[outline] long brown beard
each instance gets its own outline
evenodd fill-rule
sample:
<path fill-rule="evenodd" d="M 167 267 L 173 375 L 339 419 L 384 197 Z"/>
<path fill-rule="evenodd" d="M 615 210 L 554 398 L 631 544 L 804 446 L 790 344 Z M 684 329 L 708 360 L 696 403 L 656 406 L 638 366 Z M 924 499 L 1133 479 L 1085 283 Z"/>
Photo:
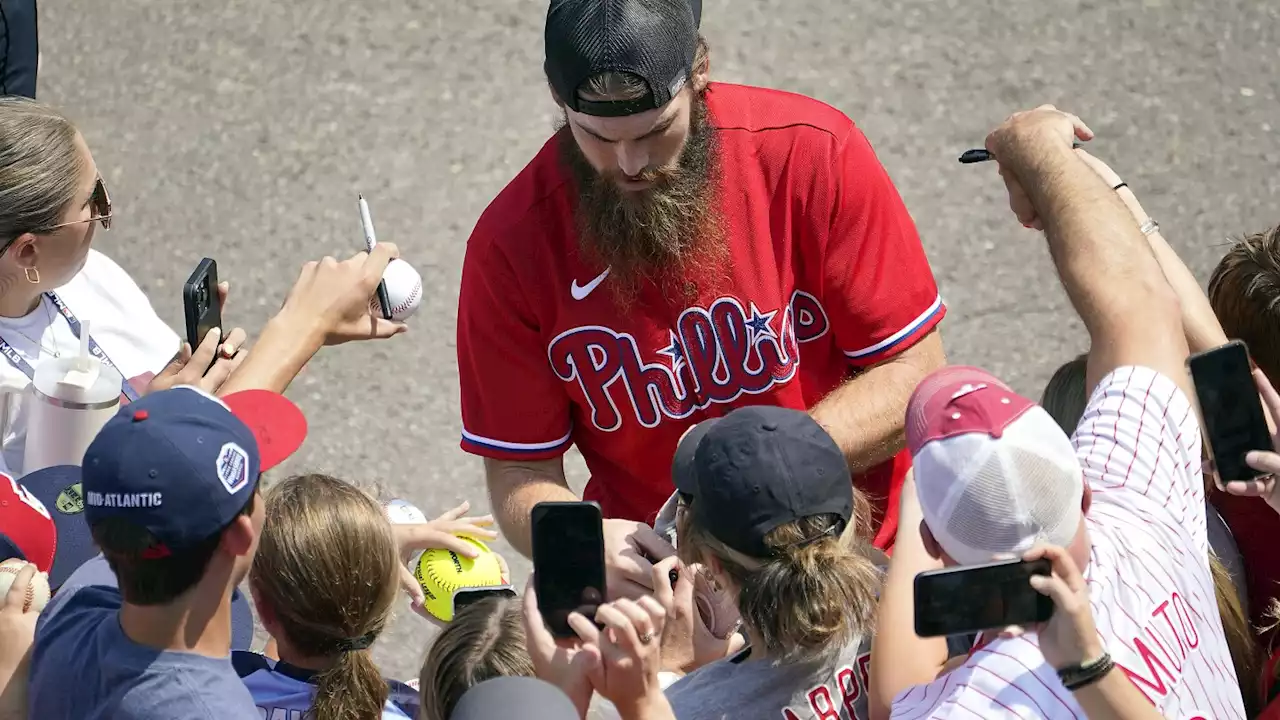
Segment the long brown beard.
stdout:
<path fill-rule="evenodd" d="M 698 293 L 698 280 L 707 281 L 722 274 L 724 245 L 717 200 L 720 183 L 715 129 L 709 124 L 704 98 L 695 96 L 691 109 L 689 135 L 675 168 L 647 168 L 640 176 L 653 186 L 641 191 L 625 191 L 617 185 L 617 174 L 601 174 L 594 169 L 579 148 L 568 127 L 559 127 L 561 156 L 578 186 L 578 201 L 575 213 L 581 251 L 610 271 L 608 283 L 616 301 L 624 308 L 630 307 L 644 283 L 653 283 L 668 297 L 690 298 Z"/>

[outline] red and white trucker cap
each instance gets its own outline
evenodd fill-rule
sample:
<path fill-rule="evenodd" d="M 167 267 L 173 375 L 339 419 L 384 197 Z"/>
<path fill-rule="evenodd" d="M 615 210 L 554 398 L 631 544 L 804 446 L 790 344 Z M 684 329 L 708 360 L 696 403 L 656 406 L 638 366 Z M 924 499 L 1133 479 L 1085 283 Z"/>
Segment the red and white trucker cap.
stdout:
<path fill-rule="evenodd" d="M 994 376 L 976 367 L 946 366 L 925 377 L 910 398 L 906 418 L 907 443 L 912 455 L 917 493 L 928 528 L 944 551 L 961 565 L 984 563 L 1003 556 L 1017 556 L 1039 544 L 1067 545 L 1074 538 L 1082 515 L 1083 475 L 1073 444 L 1044 408 L 1018 395 Z"/>

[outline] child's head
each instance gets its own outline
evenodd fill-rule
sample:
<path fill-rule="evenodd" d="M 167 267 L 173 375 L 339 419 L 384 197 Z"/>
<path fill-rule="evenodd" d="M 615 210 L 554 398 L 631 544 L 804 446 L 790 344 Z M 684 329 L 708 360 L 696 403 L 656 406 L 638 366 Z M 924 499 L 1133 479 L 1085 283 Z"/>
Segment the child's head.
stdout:
<path fill-rule="evenodd" d="M 266 518 L 260 545 L 250 574 L 251 586 L 264 628 L 278 641 L 282 657 L 290 654 L 313 661 L 326 658 L 330 664 L 318 677 L 314 709 L 315 717 L 379 717 L 389 690 L 367 649 L 384 628 L 398 591 L 399 558 L 392 528 L 378 503 L 359 489 L 329 476 L 315 474 L 292 477 L 266 491 Z"/>
<path fill-rule="evenodd" d="M 470 688 L 488 679 L 507 676 L 534 676 L 533 664 L 528 655 L 520 599 L 508 595 L 494 594 L 457 606 L 453 620 L 438 636 L 428 652 L 420 677 L 421 701 L 421 717 L 425 720 L 447 720 L 461 696 Z"/>
<path fill-rule="evenodd" d="M 1234 243 L 1221 260 L 1211 276 L 1208 287 L 1208 295 L 1213 309 L 1228 338 L 1243 340 L 1248 346 L 1254 362 L 1273 383 L 1280 384 L 1280 225 L 1269 230 L 1247 236 Z"/>

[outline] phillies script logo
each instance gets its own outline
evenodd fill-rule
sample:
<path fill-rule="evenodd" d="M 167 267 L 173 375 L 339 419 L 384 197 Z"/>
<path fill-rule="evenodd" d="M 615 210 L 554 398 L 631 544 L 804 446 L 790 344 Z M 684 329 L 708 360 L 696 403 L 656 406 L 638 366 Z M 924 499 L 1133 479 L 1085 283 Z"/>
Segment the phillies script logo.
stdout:
<path fill-rule="evenodd" d="M 622 425 L 624 412 L 618 404 L 625 404 L 643 427 L 654 427 L 665 418 L 679 419 L 714 403 L 729 403 L 743 394 L 761 394 L 775 385 L 786 383 L 795 375 L 799 362 L 798 344 L 815 340 L 829 331 L 828 317 L 815 296 L 796 290 L 786 310 L 773 309 L 763 313 L 753 302 L 744 307 L 736 297 L 720 297 L 707 308 L 696 306 L 683 310 L 669 336 L 669 345 L 659 350 L 654 363 L 643 360 L 634 336 L 601 326 L 584 326 L 565 331 L 551 341 L 547 352 L 552 369 L 563 381 L 578 383 L 591 407 L 591 422 L 602 431 L 615 431 Z"/>

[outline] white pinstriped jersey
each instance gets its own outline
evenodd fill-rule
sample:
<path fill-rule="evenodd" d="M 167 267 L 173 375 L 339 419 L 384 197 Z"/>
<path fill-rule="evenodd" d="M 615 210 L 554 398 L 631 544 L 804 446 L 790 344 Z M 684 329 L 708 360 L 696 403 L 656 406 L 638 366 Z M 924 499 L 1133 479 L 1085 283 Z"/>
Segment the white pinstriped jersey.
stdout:
<path fill-rule="evenodd" d="M 1073 438 L 1093 499 L 1085 518 L 1093 547 L 1086 574 L 1094 619 L 1105 646 L 1120 668 L 1166 717 L 1181 720 L 1245 717 L 1238 684 L 1221 625 L 1208 563 L 1199 425 L 1188 399 L 1171 380 L 1145 367 L 1121 367 L 1106 376 L 1094 393 Z M 894 699 L 892 717 L 901 719 L 969 717 L 1084 718 L 1085 714 L 1042 657 L 1034 633 L 1017 638 L 997 639 L 973 652 L 965 664 L 933 682 L 907 690 Z"/>

